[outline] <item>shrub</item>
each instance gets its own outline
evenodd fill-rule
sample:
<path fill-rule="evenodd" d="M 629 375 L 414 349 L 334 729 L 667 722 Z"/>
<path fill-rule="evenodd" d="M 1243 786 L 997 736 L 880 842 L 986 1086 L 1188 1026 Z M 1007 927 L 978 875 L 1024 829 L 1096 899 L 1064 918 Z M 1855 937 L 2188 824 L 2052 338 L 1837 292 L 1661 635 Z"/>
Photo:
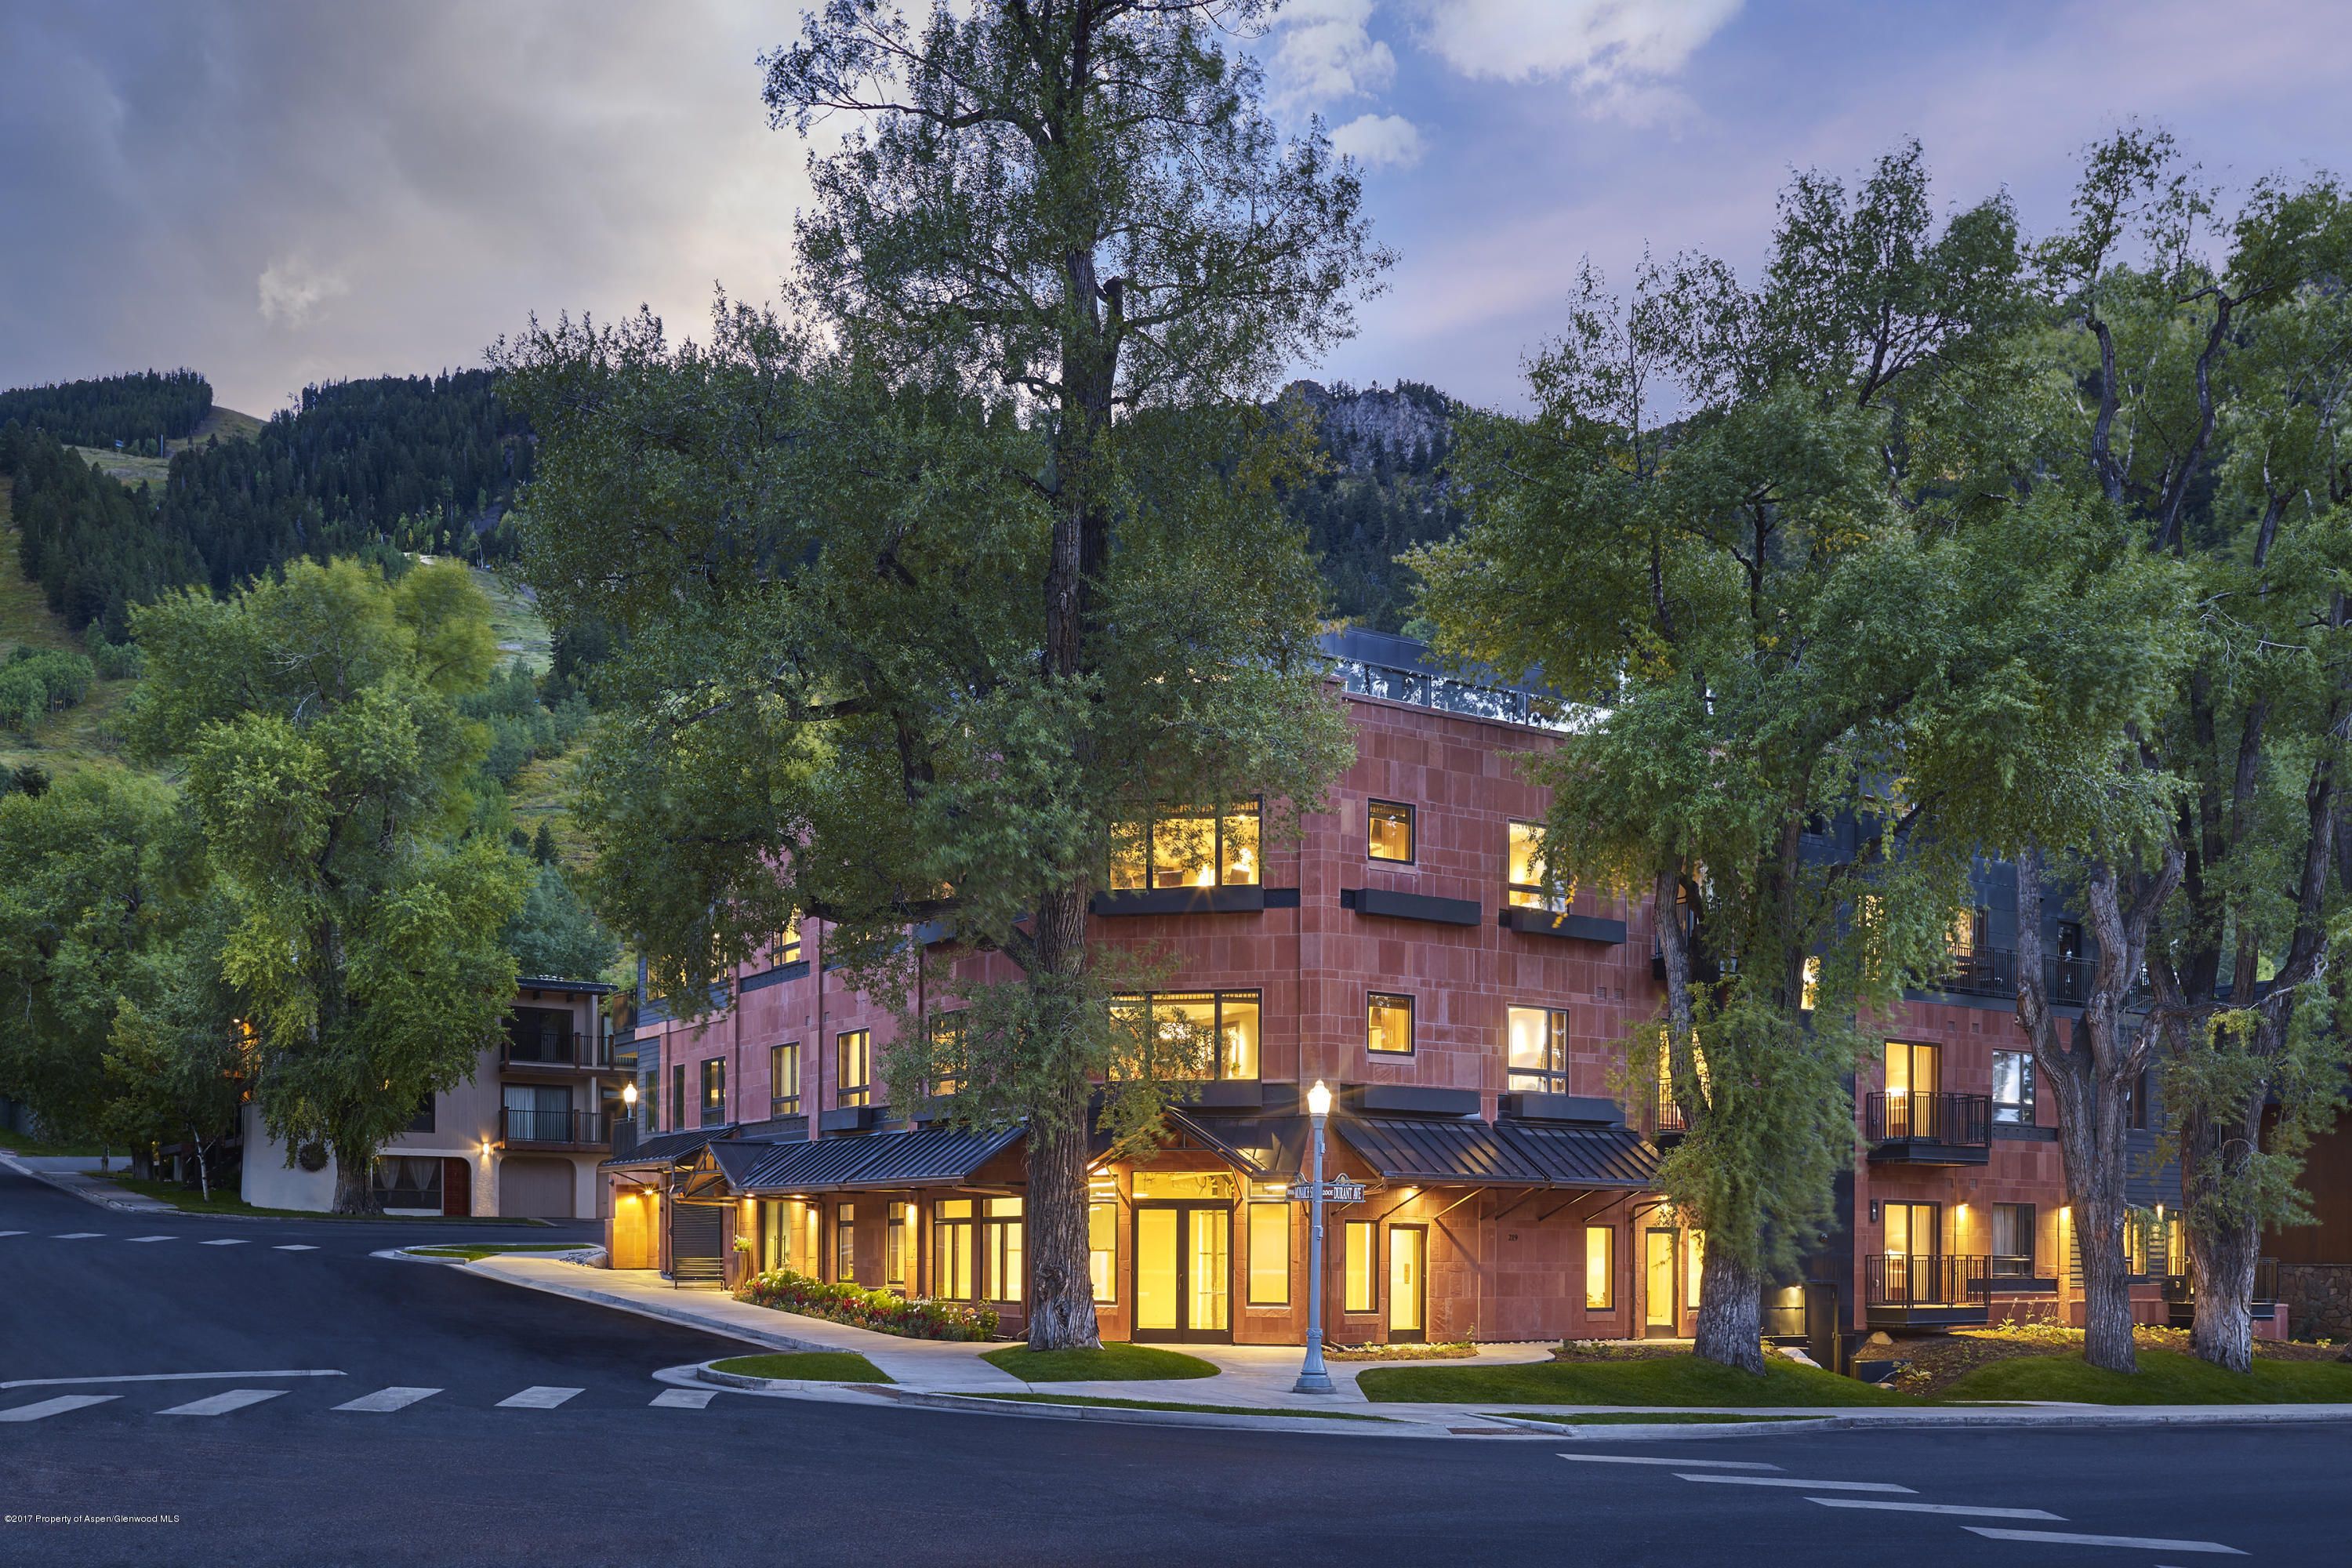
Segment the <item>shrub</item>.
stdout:
<path fill-rule="evenodd" d="M 37 650 L 21 645 L 13 650 L 7 665 L 0 669 L 0 727 L 26 731 L 51 710 L 76 705 L 83 700 L 97 674 L 91 660 L 80 654 L 56 650 Z"/>
<path fill-rule="evenodd" d="M 998 1314 L 992 1309 L 950 1302 L 905 1298 L 849 1284 L 824 1282 L 788 1269 L 772 1269 L 751 1277 L 734 1294 L 744 1302 L 909 1338 L 975 1342 L 992 1339 L 998 1327 Z"/>

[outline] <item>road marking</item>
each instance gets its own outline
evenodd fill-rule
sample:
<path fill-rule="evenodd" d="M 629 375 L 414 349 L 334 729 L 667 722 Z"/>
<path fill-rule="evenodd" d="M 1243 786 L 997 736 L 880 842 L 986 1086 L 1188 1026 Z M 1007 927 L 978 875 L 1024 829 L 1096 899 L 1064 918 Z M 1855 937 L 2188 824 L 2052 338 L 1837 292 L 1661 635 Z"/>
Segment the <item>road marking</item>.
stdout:
<path fill-rule="evenodd" d="M 657 1394 L 650 1401 L 649 1407 L 681 1408 L 701 1409 L 706 1407 L 715 1396 L 715 1391 L 673 1388 Z"/>
<path fill-rule="evenodd" d="M 270 1380 L 301 1377 L 345 1376 L 340 1370 L 279 1370 L 150 1374 L 126 1374 L 43 1379 L 32 1379 L 0 1382 L 0 1390 L 22 1387 L 144 1382 L 237 1379 Z"/>
<path fill-rule="evenodd" d="M 55 1239 L 72 1239 L 102 1238 L 106 1233 L 62 1233 L 51 1237 Z"/>
<path fill-rule="evenodd" d="M 289 1391 L 284 1390 L 236 1389 L 162 1411 L 157 1414 L 193 1415 L 219 1415 L 278 1396 Z"/>
<path fill-rule="evenodd" d="M 1679 1467 L 1777 1470 L 1780 1466 L 1753 1461 L 1727 1461 L 1641 1457 L 1561 1453 L 1557 1457 L 1574 1462 Z"/>
<path fill-rule="evenodd" d="M 2016 1530 L 1975 1526 L 1962 1527 L 1986 1538 L 2059 1544 L 2101 1545 L 2142 1550 L 2247 1555 L 2244 1552 L 2218 1542 Z"/>
<path fill-rule="evenodd" d="M 583 1389 L 535 1385 L 497 1403 L 499 1407 L 530 1408 L 541 1409 L 555 1407 L 582 1393 Z"/>
<path fill-rule="evenodd" d="M 1818 1498 L 1806 1500 L 1824 1506 L 1979 1517 L 2033 1519 L 2063 1521 L 2064 1517 L 2039 1510 L 1904 1502 L 1872 1500 Z"/>
<path fill-rule="evenodd" d="M 395 1411 L 441 1392 L 438 1388 L 392 1386 L 332 1407 L 336 1411 L 368 1412 L 387 1412 Z"/>
<path fill-rule="evenodd" d="M 131 1243 L 148 1243 L 163 1242 L 178 1238 L 176 1237 L 158 1235 L 152 1236 L 127 1238 Z"/>
<path fill-rule="evenodd" d="M 230 1238 L 226 1239 L 216 1239 L 203 1241 L 200 1245 L 211 1247 L 221 1247 L 247 1244 L 247 1238 Z"/>
<path fill-rule="evenodd" d="M 120 1398 L 121 1394 L 66 1395 L 0 1412 L 0 1422 L 28 1422 Z"/>
<path fill-rule="evenodd" d="M 272 1249 L 289 1251 L 315 1250 L 320 1248 L 314 1246 L 303 1244 L 278 1245 Z"/>
<path fill-rule="evenodd" d="M 1852 1481 L 1822 1481 L 1774 1477 L 1732 1476 L 1710 1474 L 1678 1474 L 1676 1478 L 1689 1481 L 1725 1484 L 1740 1484 L 1831 1490 L 1900 1493 L 1911 1494 L 1915 1489 L 1891 1483 Z"/>
<path fill-rule="evenodd" d="M 30 1234 L 22 1230 L 0 1230 L 0 1237 L 5 1237 Z"/>

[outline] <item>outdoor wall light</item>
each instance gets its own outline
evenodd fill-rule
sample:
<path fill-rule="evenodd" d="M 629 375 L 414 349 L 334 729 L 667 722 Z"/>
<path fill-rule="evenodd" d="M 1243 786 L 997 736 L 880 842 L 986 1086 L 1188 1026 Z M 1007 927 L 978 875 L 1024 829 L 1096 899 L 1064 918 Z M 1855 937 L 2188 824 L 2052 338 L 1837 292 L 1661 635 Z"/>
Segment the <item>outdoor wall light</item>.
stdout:
<path fill-rule="evenodd" d="M 634 1081 L 624 1084 L 621 1096 L 625 1105 L 634 1108 L 638 1098 L 637 1089 Z"/>

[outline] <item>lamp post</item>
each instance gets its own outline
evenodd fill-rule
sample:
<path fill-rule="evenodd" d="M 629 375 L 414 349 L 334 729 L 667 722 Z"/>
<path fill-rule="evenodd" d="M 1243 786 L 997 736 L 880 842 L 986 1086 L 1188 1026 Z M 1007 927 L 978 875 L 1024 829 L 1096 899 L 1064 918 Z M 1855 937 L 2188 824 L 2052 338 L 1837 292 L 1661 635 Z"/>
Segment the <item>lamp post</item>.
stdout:
<path fill-rule="evenodd" d="M 1307 1095 L 1312 1127 L 1312 1185 L 1310 1193 L 1310 1238 L 1309 1320 L 1307 1331 L 1305 1359 L 1293 1392 L 1326 1394 L 1334 1391 L 1323 1360 L 1324 1188 L 1325 1126 L 1331 1102 L 1330 1090 L 1318 1079 Z"/>

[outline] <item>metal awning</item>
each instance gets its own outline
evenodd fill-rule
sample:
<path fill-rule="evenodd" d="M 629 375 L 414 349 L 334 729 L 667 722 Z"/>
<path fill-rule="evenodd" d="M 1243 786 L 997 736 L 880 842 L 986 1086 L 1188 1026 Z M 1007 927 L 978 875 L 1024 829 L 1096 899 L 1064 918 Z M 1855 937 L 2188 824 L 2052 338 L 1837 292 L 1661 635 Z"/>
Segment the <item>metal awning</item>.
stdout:
<path fill-rule="evenodd" d="M 829 1139 L 777 1148 L 737 1185 L 740 1191 L 758 1194 L 787 1194 L 820 1191 L 870 1190 L 950 1184 L 967 1180 L 978 1168 L 1021 1137 L 1024 1129 L 1017 1126 L 985 1131 L 937 1128 Z"/>
<path fill-rule="evenodd" d="M 1333 1120 L 1334 1130 L 1389 1181 L 1431 1184 L 1635 1189 L 1646 1185 L 1654 1177 L 1658 1153 L 1639 1133 L 1625 1129 L 1543 1128 L 1486 1121 L 1339 1117 Z"/>
<path fill-rule="evenodd" d="M 1230 1117 L 1197 1115 L 1173 1107 L 1166 1112 L 1166 1121 L 1171 1128 L 1221 1153 L 1255 1178 L 1270 1180 L 1294 1177 L 1301 1170 L 1309 1135 L 1308 1118 L 1300 1115 Z"/>
<path fill-rule="evenodd" d="M 729 1139 L 735 1129 L 731 1126 L 686 1131 L 659 1135 L 640 1142 L 630 1154 L 614 1156 L 599 1163 L 600 1170 L 663 1169 L 694 1161 L 705 1147 L 715 1141 Z"/>

